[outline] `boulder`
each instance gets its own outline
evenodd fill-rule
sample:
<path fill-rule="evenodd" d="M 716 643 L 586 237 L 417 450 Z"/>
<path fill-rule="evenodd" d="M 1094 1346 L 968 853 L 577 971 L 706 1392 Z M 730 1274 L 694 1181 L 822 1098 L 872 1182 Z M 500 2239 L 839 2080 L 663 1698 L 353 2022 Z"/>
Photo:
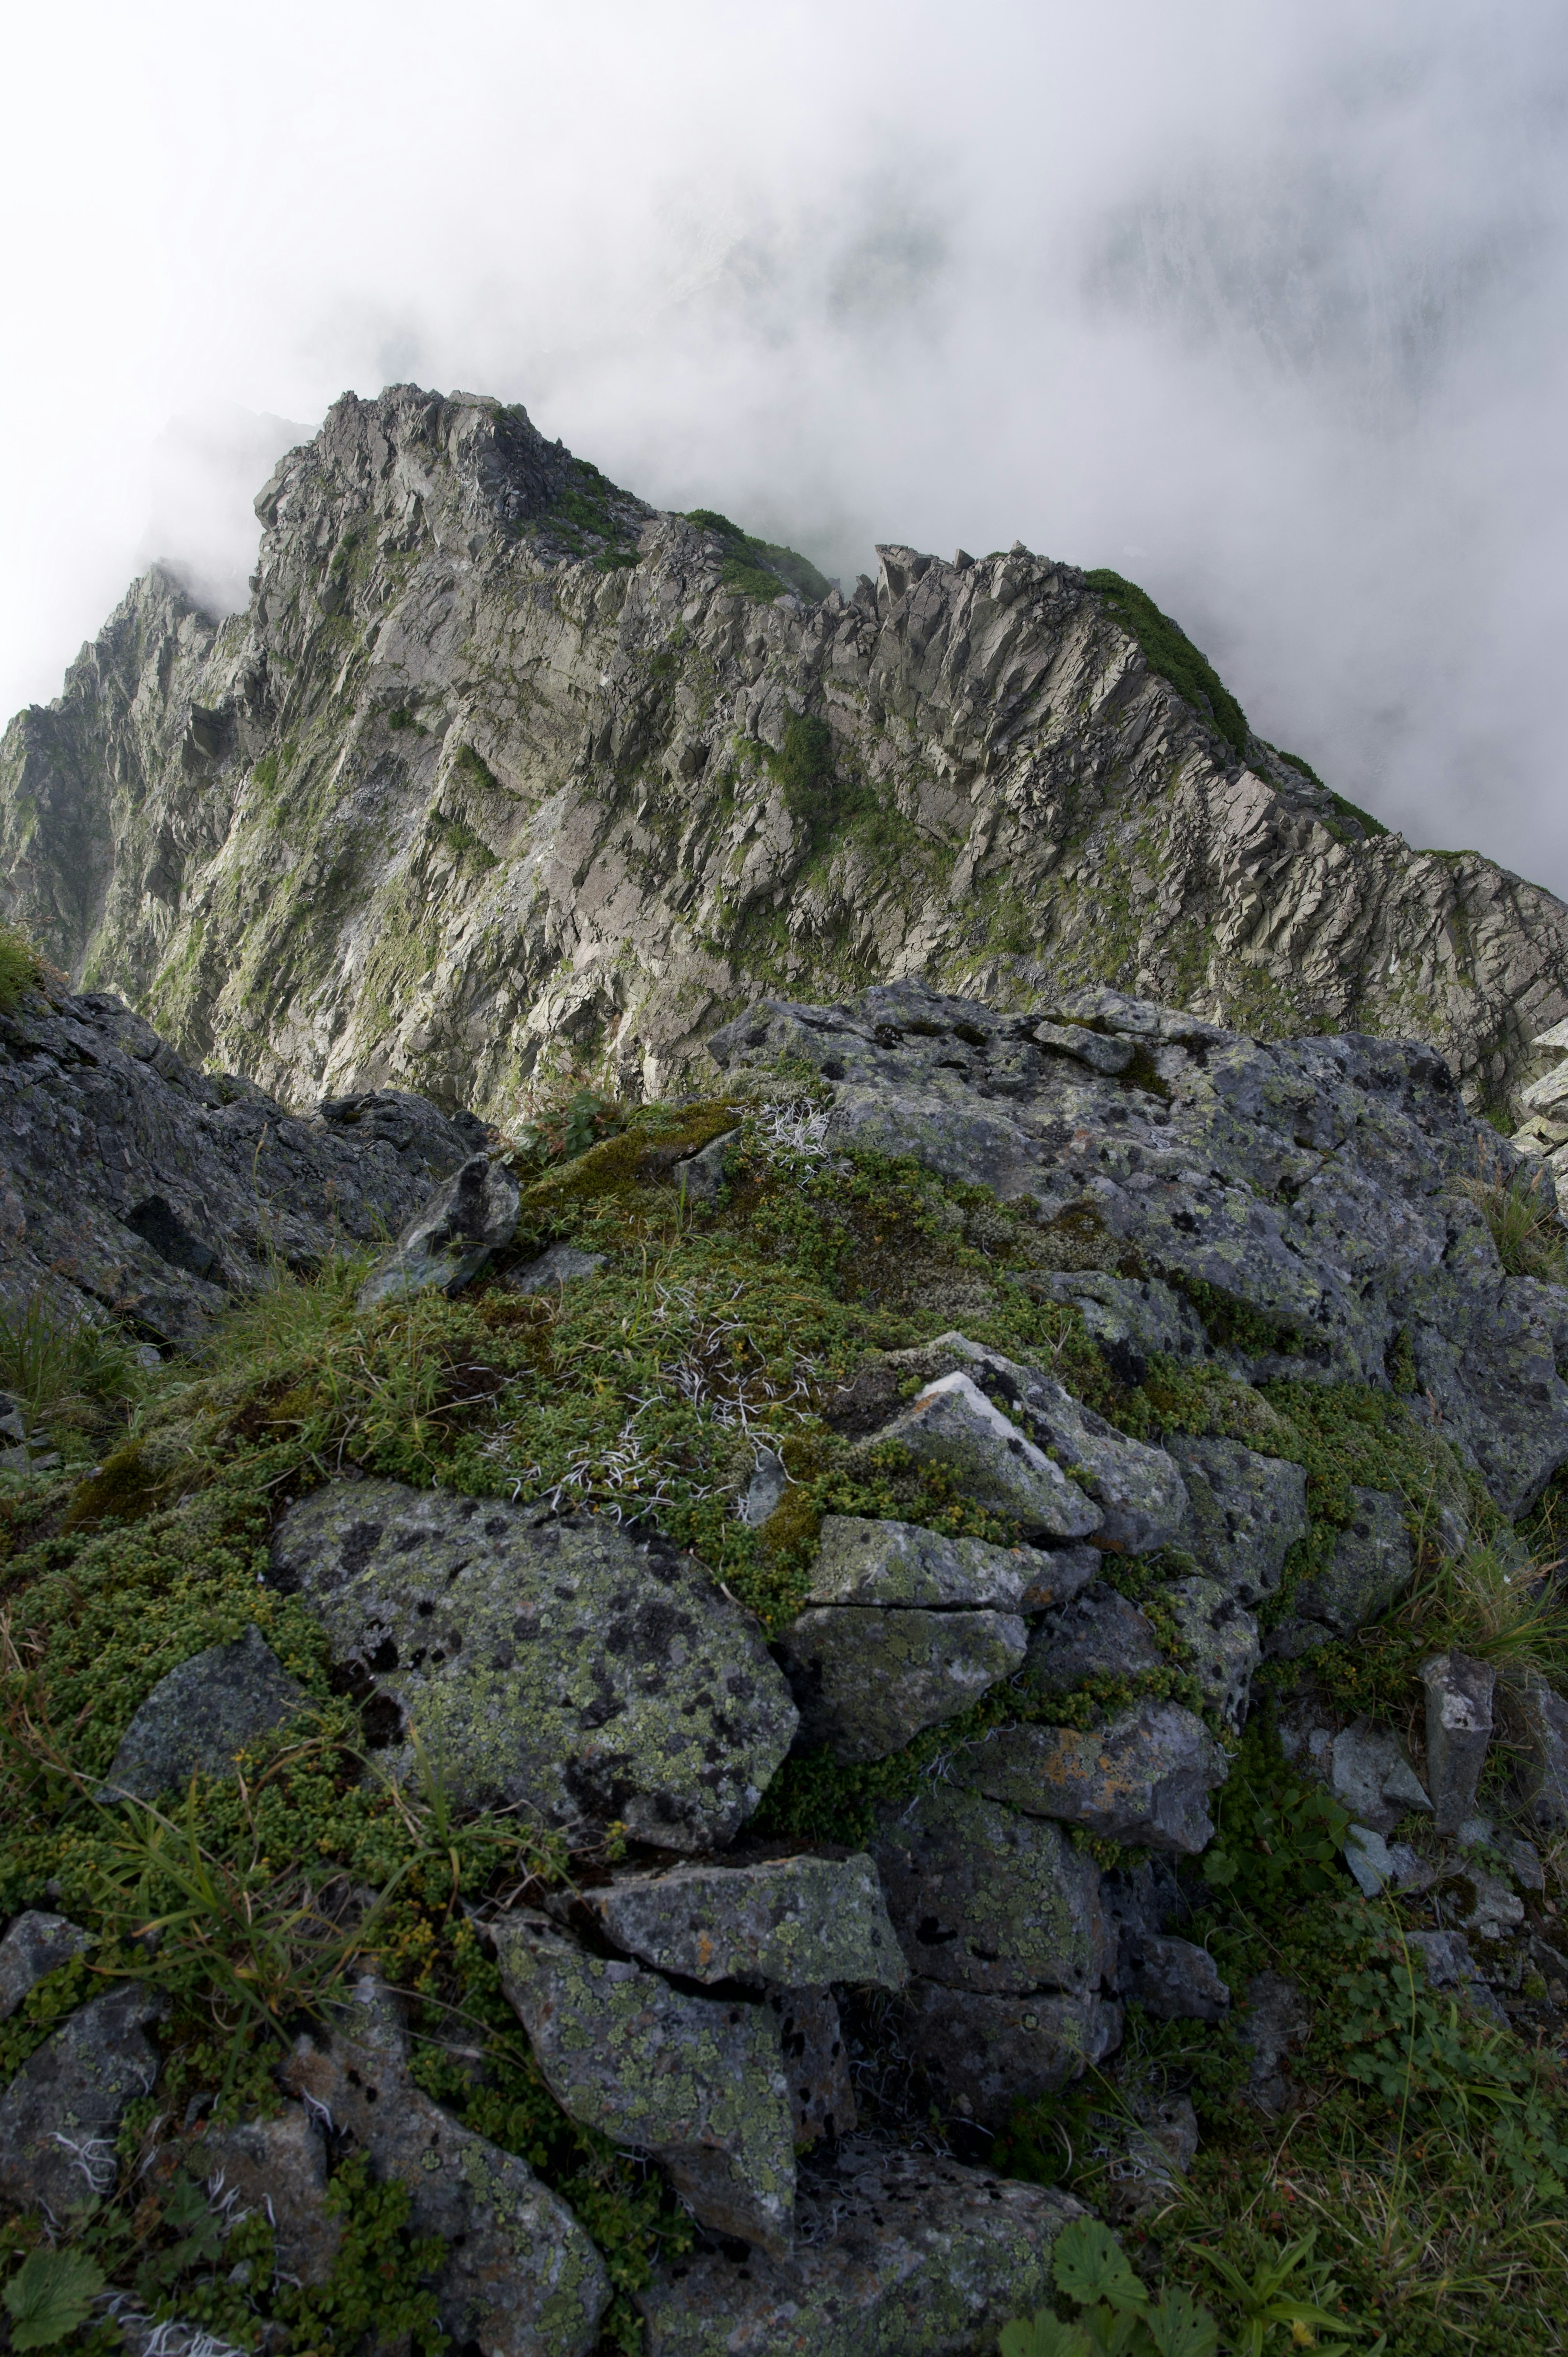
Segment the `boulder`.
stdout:
<path fill-rule="evenodd" d="M 1118 1842 L 1191 1854 L 1204 1848 L 1215 1830 L 1207 1812 L 1207 1793 L 1225 1781 L 1228 1764 L 1218 1744 L 1195 1715 L 1172 1703 L 1145 1702 L 1123 1710 L 1091 1730 L 1024 1725 L 1000 1727 L 977 1739 L 956 1756 L 953 1780 L 1027 1813 L 1073 1823 Z"/>
<path fill-rule="evenodd" d="M 1339 1533 L 1328 1568 L 1300 1584 L 1294 1602 L 1300 1616 L 1323 1623 L 1337 1635 L 1348 1635 L 1385 1610 L 1410 1582 L 1413 1563 L 1402 1498 L 1358 1487 L 1353 1491 L 1356 1510 L 1352 1523 Z"/>
<path fill-rule="evenodd" d="M 0 2021 L 9 2018 L 40 1980 L 94 1944 L 91 1935 L 59 1915 L 29 1910 L 13 1920 L 0 1942 Z"/>
<path fill-rule="evenodd" d="M 1403 1817 L 1413 1810 L 1431 1814 L 1434 1805 L 1391 1729 L 1372 1727 L 1364 1717 L 1334 1736 L 1330 1782 L 1336 1797 L 1348 1809 L 1356 1823 L 1386 1836 Z"/>
<path fill-rule="evenodd" d="M 1065 1554 L 1083 1557 L 1090 1577 L 1100 1565 L 1097 1552 L 1084 1547 L 1053 1552 L 1021 1546 L 1004 1549 L 972 1538 L 953 1537 L 899 1521 L 830 1515 L 824 1516 L 806 1599 L 811 1605 L 941 1609 L 989 1609 L 1012 1613 L 1035 1611 L 1058 1599 L 1055 1592 L 1064 1575 L 1058 1567 Z"/>
<path fill-rule="evenodd" d="M 770 1991 L 768 2001 L 778 2020 L 780 2051 L 786 2077 L 797 2153 L 822 2137 L 836 2138 L 850 2135 L 857 2126 L 857 2111 L 848 2056 L 836 2002 L 829 1988 L 817 1986 Z"/>
<path fill-rule="evenodd" d="M 326 2284 L 341 2245 L 344 2227 L 324 2206 L 328 2185 L 326 2142 L 321 2127 L 298 2103 L 287 2103 L 278 2114 L 222 2127 L 209 2126 L 190 2159 L 206 2184 L 210 2203 L 221 2209 L 232 2225 L 248 2212 L 263 2212 L 274 2227 L 275 2269 L 309 2288 Z"/>
<path fill-rule="evenodd" d="M 1221 2019 L 1230 2007 L 1230 1992 L 1208 1950 L 1178 1937 L 1133 1931 L 1122 1932 L 1118 1968 L 1120 1994 L 1139 2003 L 1148 2014 L 1161 2020 L 1191 2019 L 1212 2022 Z"/>
<path fill-rule="evenodd" d="M 633 2296 L 645 2323 L 647 2357 L 966 2357 L 993 2349 L 1003 2324 L 1052 2302 L 1051 2250 L 1060 2225 L 1083 2212 L 1070 2195 L 961 2166 L 945 2157 L 897 2149 L 855 2136 L 806 2168 L 800 2200 L 801 2235 L 793 2257 L 781 2265 L 707 2249 L 658 2266 L 650 2286 Z"/>
<path fill-rule="evenodd" d="M 1104 1582 L 1095 1582 L 1060 1610 L 1048 1615 L 1030 1636 L 1024 1680 L 1034 1694 L 1047 1696 L 1069 1695 L 1096 1677 L 1124 1681 L 1166 1665 L 1153 1627 L 1144 1615 Z"/>
<path fill-rule="evenodd" d="M 765 2001 L 690 1995 L 635 1964 L 590 1954 L 538 1914 L 516 1910 L 495 1920 L 492 1929 L 504 1993 L 524 2024 L 536 2061 L 558 2103 L 577 2122 L 659 2159 L 701 2223 L 782 2256 L 789 2251 L 795 2179 L 792 2118 L 777 2015 Z"/>
<path fill-rule="evenodd" d="M 520 1199 L 518 1184 L 501 1162 L 481 1152 L 469 1157 L 403 1229 L 392 1249 L 380 1259 L 360 1288 L 357 1306 L 363 1309 L 434 1287 L 454 1296 L 480 1273 L 495 1251 L 510 1242 L 516 1228 Z"/>
<path fill-rule="evenodd" d="M 1230 1440 L 1172 1436 L 1167 1448 L 1184 1474 L 1191 1512 L 1187 1543 L 1205 1572 L 1224 1586 L 1239 1603 L 1252 1609 L 1278 1587 L 1287 1550 L 1307 1529 L 1305 1469 L 1287 1460 L 1267 1457 Z"/>
<path fill-rule="evenodd" d="M 886 1808 L 873 1846 L 891 1918 L 910 1969 L 929 1981 L 984 1992 L 1022 1993 L 1041 1989 L 1078 1994 L 1098 1989 L 1107 1963 L 1108 1943 L 1099 1895 L 1099 1872 L 1091 1858 L 1075 1849 L 1058 1824 L 1008 1809 L 973 1791 L 941 1784 L 901 1806 Z"/>
<path fill-rule="evenodd" d="M 907 2033 L 910 2053 L 943 2109 L 997 2132 L 1008 2126 L 1016 2106 L 1058 2090 L 1099 2062 L 1121 2042 L 1122 2007 L 1091 1991 L 1074 1996 L 985 1994 L 917 1979 L 908 1990 Z"/>
<path fill-rule="evenodd" d="M 286 1672 L 253 1622 L 237 1640 L 206 1648 L 166 1674 L 137 1708 L 116 1750 L 99 1798 L 128 1797 L 146 1802 L 188 1785 L 193 1773 L 232 1777 L 237 1757 L 311 1706 L 306 1692 Z"/>
<path fill-rule="evenodd" d="M 1052 1462 L 1064 1468 L 1101 1510 L 1094 1534 L 1097 1545 L 1118 1552 L 1142 1554 L 1170 1544 L 1181 1535 L 1187 1520 L 1187 1500 L 1180 1473 L 1169 1454 L 1122 1435 L 1038 1369 L 1024 1366 L 954 1331 L 890 1357 L 937 1382 L 964 1374 Z"/>
<path fill-rule="evenodd" d="M 801 1744 L 826 1743 L 843 1762 L 871 1761 L 900 1749 L 920 1731 L 958 1715 L 1023 1663 L 1028 1641 L 1021 1617 L 994 1611 L 899 1609 L 844 1606 L 809 1609 L 779 1634 L 775 1645 L 800 1710 Z"/>
<path fill-rule="evenodd" d="M 1015 1522 L 1025 1535 L 1060 1540 L 1082 1539 L 1099 1529 L 1102 1513 L 1078 1485 L 990 1401 L 967 1373 L 953 1372 L 932 1382 L 908 1410 L 863 1444 L 867 1448 L 897 1442 L 917 1464 L 940 1466 L 962 1492 L 985 1510 Z"/>
<path fill-rule="evenodd" d="M 388 1767 L 406 1782 L 423 1774 L 414 1735 L 458 1806 L 521 1805 L 553 1826 L 624 1823 L 637 1837 L 687 1852 L 723 1846 L 755 1808 L 796 1732 L 797 1713 L 754 1618 L 723 1596 L 701 1565 L 657 1538 L 635 1540 L 604 1517 L 542 1520 L 539 1511 L 374 1480 L 331 1482 L 290 1510 L 274 1536 L 274 1580 L 298 1591 L 380 1717 Z"/>
<path fill-rule="evenodd" d="M 611 2291 L 600 2254 L 564 2202 L 538 2180 L 525 2161 L 459 2124 L 419 2089 L 408 2074 L 408 2039 L 399 2002 L 386 1986 L 368 1977 L 358 1984 L 352 2001 L 334 2010 L 329 2044 L 301 2036 L 279 2073 L 285 2086 L 315 2119 L 329 2120 L 333 2133 L 366 2152 L 374 2179 L 402 2183 L 412 2196 L 407 2222 L 411 2235 L 439 2237 L 451 2250 L 436 2285 L 441 2326 L 458 2346 L 477 2341 L 489 2357 L 588 2357 Z"/>
<path fill-rule="evenodd" d="M 1182 1665 L 1197 1680 L 1208 1701 L 1229 1727 L 1239 1729 L 1247 1717 L 1251 1678 L 1262 1658 L 1258 1620 L 1221 1582 L 1199 1575 L 1173 1581 L 1160 1590 L 1159 1601 L 1173 1620 L 1182 1650 Z"/>
<path fill-rule="evenodd" d="M 675 1164 L 671 1174 L 677 1187 L 682 1190 L 688 1200 L 710 1204 L 717 1200 L 726 1183 L 725 1158 L 742 1135 L 738 1125 L 715 1136 L 695 1153 Z"/>
<path fill-rule="evenodd" d="M 1426 1768 L 1435 1830 L 1442 1835 L 1456 1835 L 1473 1811 L 1481 1770 L 1490 1744 L 1495 1674 L 1489 1663 L 1452 1651 L 1426 1661 L 1420 1671 L 1425 1692 Z"/>
<path fill-rule="evenodd" d="M 524 1295 L 563 1291 L 567 1285 L 593 1275 L 605 1265 L 606 1254 L 585 1252 L 569 1243 L 556 1243 L 524 1265 L 510 1271 L 503 1280 L 510 1289 Z"/>
<path fill-rule="evenodd" d="M 20 2210 L 41 2210 L 59 2223 L 107 2192 L 116 2179 L 115 2137 L 129 2104 L 153 2092 L 161 2064 L 146 2031 L 164 2011 L 165 1999 L 136 1983 L 121 1983 L 74 2013 L 29 2058 L 0 2096 L 0 2197 Z"/>
<path fill-rule="evenodd" d="M 611 1944 L 662 1973 L 703 1984 L 731 1980 L 797 1990 L 835 1983 L 901 1986 L 908 1975 L 872 1857 L 859 1854 L 841 1860 L 802 1854 L 746 1864 L 682 1867 L 660 1873 L 626 1875 L 582 1892 L 581 1899 Z"/>

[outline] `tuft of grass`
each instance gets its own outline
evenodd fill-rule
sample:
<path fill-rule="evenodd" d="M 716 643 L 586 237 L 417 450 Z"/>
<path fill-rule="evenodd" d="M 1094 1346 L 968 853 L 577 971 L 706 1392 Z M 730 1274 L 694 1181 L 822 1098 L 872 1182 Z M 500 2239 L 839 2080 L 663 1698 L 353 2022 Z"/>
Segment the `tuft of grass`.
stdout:
<path fill-rule="evenodd" d="M 0 1015 L 11 1012 L 28 993 L 39 987 L 47 974 L 44 962 L 21 933 L 8 925 L 0 922 Z"/>
<path fill-rule="evenodd" d="M 1488 1162 L 1484 1149 L 1476 1175 L 1461 1183 L 1461 1191 L 1481 1209 L 1505 1272 L 1555 1284 L 1568 1283 L 1568 1234 L 1558 1213 L 1553 1183 L 1542 1162 L 1527 1168 L 1506 1169 L 1500 1159 Z"/>
<path fill-rule="evenodd" d="M 814 603 L 829 595 L 832 584 L 809 559 L 786 545 L 769 543 L 749 534 L 718 511 L 700 509 L 687 512 L 686 519 L 719 539 L 725 545 L 720 577 L 724 587 L 761 602 L 770 602 L 789 589 Z"/>
<path fill-rule="evenodd" d="M 66 1315 L 42 1288 L 35 1288 L 22 1301 L 0 1299 L 0 1389 L 16 1400 L 30 1435 L 69 1411 L 129 1399 L 136 1389 L 139 1371 L 134 1351 L 120 1329 Z"/>

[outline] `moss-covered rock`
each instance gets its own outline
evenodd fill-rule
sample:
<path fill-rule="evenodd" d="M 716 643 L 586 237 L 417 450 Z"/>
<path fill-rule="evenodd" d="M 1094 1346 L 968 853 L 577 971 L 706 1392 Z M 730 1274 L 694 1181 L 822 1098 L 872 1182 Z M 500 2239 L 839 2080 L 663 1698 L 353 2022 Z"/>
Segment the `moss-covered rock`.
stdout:
<path fill-rule="evenodd" d="M 240 1639 L 204 1650 L 167 1674 L 140 1705 L 119 1745 L 106 1780 L 105 1797 L 122 1793 L 147 1802 L 184 1787 L 193 1775 L 233 1774 L 236 1757 L 307 1708 L 307 1698 L 252 1623 Z"/>
<path fill-rule="evenodd" d="M 1061 1727 L 1022 1725 L 999 1727 L 966 1748 L 952 1763 L 955 1781 L 1026 1812 L 1079 1825 L 1096 1835 L 1156 1849 L 1189 1853 L 1200 1852 L 1213 1835 L 1206 1796 L 1226 1780 L 1226 1758 L 1197 1717 L 1176 1704 L 1153 1702 L 1133 1705 L 1087 1732 Z"/>
<path fill-rule="evenodd" d="M 872 1858 L 860 1854 L 842 1860 L 804 1855 L 729 1866 L 682 1867 L 658 1874 L 625 1875 L 584 1893 L 584 1901 L 611 1944 L 661 1972 L 705 1984 L 732 1980 L 796 1989 L 838 1983 L 900 1987 L 907 1975 Z"/>
<path fill-rule="evenodd" d="M 923 1730 L 957 1716 L 1023 1663 L 1027 1641 L 1025 1622 L 1015 1613 L 844 1606 L 810 1609 L 781 1632 L 776 1642 L 800 1711 L 802 1741 L 827 1744 L 836 1758 L 848 1762 L 873 1761 L 900 1749 Z"/>
<path fill-rule="evenodd" d="M 1110 1957 L 1099 1895 L 1099 1871 L 1090 1856 L 1074 1848 L 1059 1825 L 1010 1810 L 971 1791 L 948 1786 L 921 1794 L 908 1806 L 886 1806 L 872 1851 L 881 1873 L 890 1914 L 912 1972 L 945 1986 L 1005 1994 L 1044 1989 L 1077 1994 L 1098 1989 Z"/>

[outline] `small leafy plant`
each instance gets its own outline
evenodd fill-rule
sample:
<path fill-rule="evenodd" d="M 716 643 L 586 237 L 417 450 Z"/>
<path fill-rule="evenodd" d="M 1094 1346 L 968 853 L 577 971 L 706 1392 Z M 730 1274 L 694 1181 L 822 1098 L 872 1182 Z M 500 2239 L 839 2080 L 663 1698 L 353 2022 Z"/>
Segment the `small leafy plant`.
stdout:
<path fill-rule="evenodd" d="M 1211 2312 L 1182 2287 L 1169 2288 L 1154 2303 L 1115 2239 L 1099 2221 L 1086 2217 L 1069 2222 L 1058 2234 L 1053 2256 L 1053 2276 L 1058 2291 L 1081 2310 L 1076 2320 L 1065 2322 L 1047 2309 L 1004 2326 L 999 2340 L 1000 2357 L 1216 2357 L 1219 2331 Z"/>
<path fill-rule="evenodd" d="M 54 2250 L 40 2247 L 31 2251 L 5 2287 L 4 2302 L 10 2324 L 10 2345 L 18 2351 L 52 2347 L 73 2336 L 87 2320 L 94 2300 L 105 2285 L 102 2271 L 86 2253 L 71 2248 Z"/>

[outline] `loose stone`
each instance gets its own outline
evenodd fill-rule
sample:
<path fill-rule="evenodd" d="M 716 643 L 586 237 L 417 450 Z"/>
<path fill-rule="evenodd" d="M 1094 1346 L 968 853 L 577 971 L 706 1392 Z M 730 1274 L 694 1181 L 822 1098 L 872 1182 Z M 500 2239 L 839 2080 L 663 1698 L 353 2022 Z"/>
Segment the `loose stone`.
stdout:
<path fill-rule="evenodd" d="M 776 1642 L 800 1714 L 800 1743 L 826 1743 L 843 1762 L 868 1762 L 900 1749 L 919 1732 L 955 1716 L 1021 1665 L 1028 1644 L 1026 1624 L 1019 1616 L 992 1611 L 892 1609 L 847 1606 L 810 1609 L 781 1632 Z"/>

